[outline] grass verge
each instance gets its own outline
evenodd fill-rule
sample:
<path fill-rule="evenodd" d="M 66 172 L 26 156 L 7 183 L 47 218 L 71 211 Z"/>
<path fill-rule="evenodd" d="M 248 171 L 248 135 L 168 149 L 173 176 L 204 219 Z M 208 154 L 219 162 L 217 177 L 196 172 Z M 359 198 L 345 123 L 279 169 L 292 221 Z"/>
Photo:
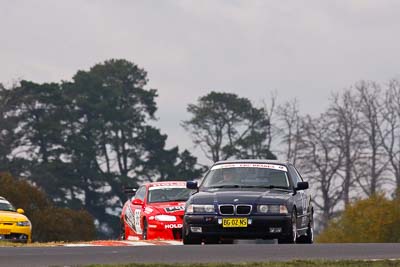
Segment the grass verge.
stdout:
<path fill-rule="evenodd" d="M 120 264 L 115 264 L 107 265 L 101 264 L 85 265 L 85 267 L 317 267 L 321 266 L 328 267 L 392 267 L 400 267 L 400 260 L 380 260 L 374 261 L 362 260 L 340 260 L 336 261 L 314 260 L 292 260 L 294 261 L 274 262 L 264 262 L 242 263 L 178 263 L 174 264 L 156 263 L 142 263 Z"/>
<path fill-rule="evenodd" d="M 14 242 L 0 241 L 0 247 L 49 247 L 62 246 L 68 243 L 63 242 L 51 242 L 41 243 L 37 242 L 29 243 L 18 243 Z"/>

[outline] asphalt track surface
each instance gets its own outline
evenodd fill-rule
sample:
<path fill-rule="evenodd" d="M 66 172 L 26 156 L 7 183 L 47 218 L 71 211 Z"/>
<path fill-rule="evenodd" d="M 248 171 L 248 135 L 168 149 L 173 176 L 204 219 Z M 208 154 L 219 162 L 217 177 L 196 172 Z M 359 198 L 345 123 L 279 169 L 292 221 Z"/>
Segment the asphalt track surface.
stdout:
<path fill-rule="evenodd" d="M 283 261 L 297 259 L 327 259 L 331 260 L 346 259 L 400 259 L 400 243 L 395 244 L 325 244 L 303 245 L 249 244 L 181 246 L 147 246 L 125 247 L 0 247 L 0 266 L 73 266 L 97 263 L 109 264 L 114 263 L 153 262 L 175 263 L 180 262 L 250 262 L 273 261 Z"/>

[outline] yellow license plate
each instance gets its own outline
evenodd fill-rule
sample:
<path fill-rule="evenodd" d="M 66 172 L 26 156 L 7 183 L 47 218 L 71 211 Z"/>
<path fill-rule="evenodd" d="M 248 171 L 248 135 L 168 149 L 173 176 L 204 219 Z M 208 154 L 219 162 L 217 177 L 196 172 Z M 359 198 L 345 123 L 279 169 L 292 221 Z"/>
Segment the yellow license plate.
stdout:
<path fill-rule="evenodd" d="M 222 226 L 225 227 L 247 227 L 248 223 L 247 218 L 223 218 L 222 221 Z"/>
<path fill-rule="evenodd" d="M 11 230 L 9 229 L 0 229 L 0 234 L 5 235 L 6 235 L 10 234 Z"/>

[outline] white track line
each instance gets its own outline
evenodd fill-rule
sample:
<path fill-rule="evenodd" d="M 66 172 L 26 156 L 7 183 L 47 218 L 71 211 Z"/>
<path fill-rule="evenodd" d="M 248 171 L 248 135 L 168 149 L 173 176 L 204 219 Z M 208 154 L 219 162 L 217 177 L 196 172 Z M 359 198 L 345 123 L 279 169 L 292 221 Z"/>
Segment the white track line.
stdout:
<path fill-rule="evenodd" d="M 66 244 L 62 246 L 71 247 L 86 247 L 95 246 L 97 247 L 102 246 L 142 246 L 173 245 L 182 245 L 181 241 L 168 240 L 165 240 L 161 241 L 93 241 L 93 243 L 76 243 Z"/>

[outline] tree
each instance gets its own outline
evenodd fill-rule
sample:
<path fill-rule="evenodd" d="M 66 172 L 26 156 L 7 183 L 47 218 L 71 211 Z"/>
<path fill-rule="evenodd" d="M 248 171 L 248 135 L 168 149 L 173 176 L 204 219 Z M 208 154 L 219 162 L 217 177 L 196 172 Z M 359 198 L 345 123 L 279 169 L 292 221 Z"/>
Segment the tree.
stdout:
<path fill-rule="evenodd" d="M 353 174 L 357 164 L 359 164 L 363 141 L 361 137 L 359 103 L 356 96 L 352 91 L 348 89 L 341 94 L 334 94 L 330 105 L 328 109 L 327 114 L 336 127 L 336 131 L 334 131 L 334 136 L 335 142 L 343 153 L 343 174 L 337 173 L 342 176 L 343 182 L 343 188 L 342 197 L 345 205 L 348 205 L 350 201 L 350 190 L 355 182 L 356 179 Z"/>
<path fill-rule="evenodd" d="M 334 216 L 337 210 L 337 206 L 342 196 L 342 182 L 338 173 L 343 161 L 343 151 L 339 149 L 337 145 L 332 138 L 336 129 L 336 125 L 332 124 L 327 114 L 323 114 L 315 119 L 308 116 L 302 122 L 301 136 L 302 148 L 299 153 L 297 166 L 301 169 L 304 175 L 311 181 L 314 186 L 316 196 L 314 202 L 316 209 L 321 211 L 320 217 L 321 227 L 324 228 L 329 220 Z"/>
<path fill-rule="evenodd" d="M 13 132 L 16 127 L 16 122 L 8 119 L 6 114 L 7 112 L 7 103 L 9 100 L 9 92 L 0 82 L 0 172 L 8 171 L 11 167 L 10 162 L 8 155 L 12 153 L 13 148 L 13 144 L 19 139 L 16 133 Z"/>
<path fill-rule="evenodd" d="M 245 158 L 251 157 L 256 158 L 276 158 L 269 150 L 270 142 L 267 142 L 267 135 L 270 123 L 266 116 L 266 111 L 262 108 L 255 108 L 248 99 L 239 97 L 235 94 L 227 93 L 212 92 L 204 96 L 199 98 L 198 103 L 188 105 L 187 111 L 192 115 L 191 119 L 183 122 L 182 125 L 192 136 L 194 143 L 200 147 L 207 158 L 215 162 L 221 160 L 225 160 L 232 157 Z"/>
<path fill-rule="evenodd" d="M 383 182 L 382 177 L 383 172 L 387 169 L 387 161 L 385 157 L 381 135 L 383 125 L 382 114 L 382 94 L 380 86 L 377 83 L 361 81 L 356 86 L 356 91 L 359 97 L 360 115 L 360 128 L 364 138 L 367 142 L 362 157 L 364 157 L 364 166 L 360 166 L 358 170 L 357 181 L 362 190 L 369 196 L 375 194 Z"/>
<path fill-rule="evenodd" d="M 296 165 L 300 149 L 301 141 L 301 116 L 300 118 L 298 103 L 296 99 L 292 100 L 283 104 L 278 107 L 278 118 L 281 123 L 279 130 L 282 139 L 281 143 L 285 148 L 283 152 L 285 155 L 286 160 L 291 162 Z"/>
<path fill-rule="evenodd" d="M 380 137 L 382 141 L 382 144 L 387 154 L 391 168 L 390 170 L 393 174 L 396 185 L 396 191 L 397 197 L 399 197 L 400 191 L 400 82 L 397 80 L 392 80 L 389 84 L 385 94 L 385 96 L 382 114 L 384 125 L 383 129 L 380 129 Z"/>
<path fill-rule="evenodd" d="M 2 127 L 6 127 L 13 136 L 4 131 L 0 134 L 0 148 L 4 144 L 4 153 L 0 157 L 10 160 L 10 164 L 14 176 L 23 177 L 43 189 L 58 206 L 86 210 L 95 217 L 101 237 L 111 236 L 119 230 L 118 216 L 121 208 L 121 203 L 125 198 L 123 186 L 135 186 L 148 181 L 176 179 L 193 179 L 200 175 L 203 169 L 196 167 L 197 161 L 188 151 L 180 152 L 178 147 L 165 148 L 167 136 L 162 134 L 160 130 L 150 125 L 150 121 L 155 120 L 156 105 L 155 100 L 157 96 L 156 90 L 145 88 L 148 81 L 146 71 L 131 62 L 124 60 L 109 60 L 94 66 L 89 71 L 78 71 L 70 82 L 39 84 L 22 80 L 19 85 L 11 90 L 0 90 L 0 110 L 4 115 L 5 123 Z M 7 142 L 11 137 L 13 142 Z"/>
<path fill-rule="evenodd" d="M 47 171 L 53 167 L 52 162 L 60 162 L 62 138 L 60 118 L 62 115 L 59 111 L 61 96 L 61 87 L 57 84 L 38 84 L 26 81 L 21 81 L 19 85 L 11 90 L 4 91 L 6 101 L 3 102 L 1 106 L 3 110 L 5 123 L 11 126 L 9 130 L 14 134 L 14 139 L 7 144 L 8 150 L 4 155 L 11 158 L 11 165 L 8 169 L 16 176 L 27 175 L 34 181 L 40 185 L 46 184 L 51 191 L 47 192 L 52 195 L 56 192 L 61 193 L 59 188 L 54 182 L 56 178 L 51 171 Z"/>

